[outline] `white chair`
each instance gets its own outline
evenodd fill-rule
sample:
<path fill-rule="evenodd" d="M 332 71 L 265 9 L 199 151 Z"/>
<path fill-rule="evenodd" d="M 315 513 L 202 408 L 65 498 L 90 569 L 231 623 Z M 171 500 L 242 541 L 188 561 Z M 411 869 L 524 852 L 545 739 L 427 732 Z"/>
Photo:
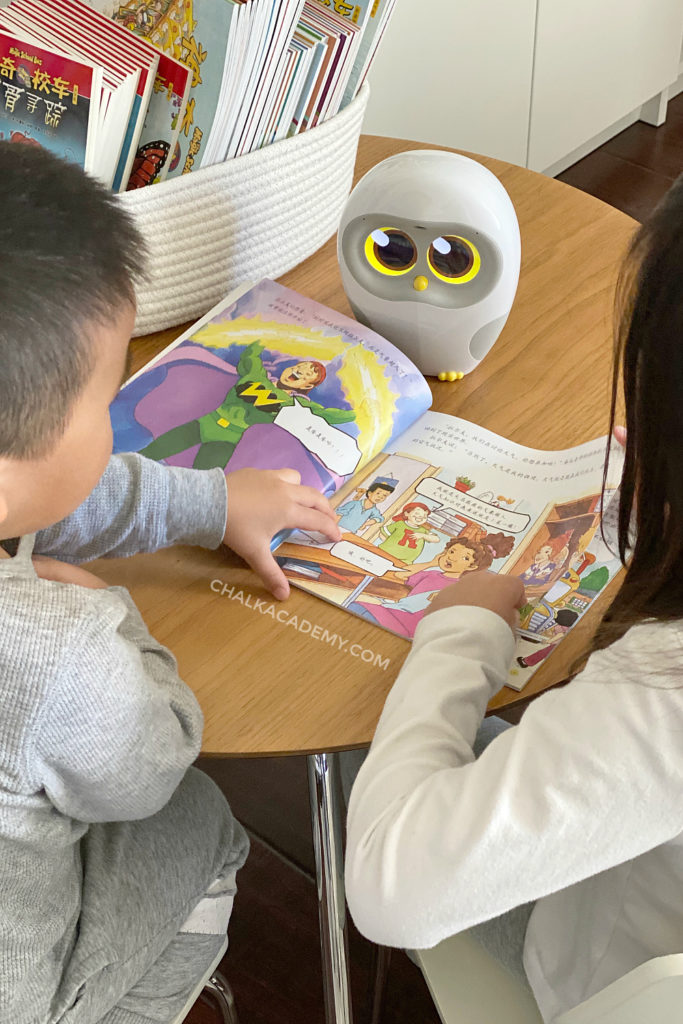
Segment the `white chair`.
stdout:
<path fill-rule="evenodd" d="M 225 942 L 213 962 L 195 988 L 181 1011 L 170 1024 L 183 1024 L 191 1008 L 204 991 L 210 992 L 219 1008 L 223 1018 L 224 1024 L 238 1024 L 238 1020 L 232 992 L 227 982 L 217 969 L 220 962 L 228 946 L 227 934 Z"/>
<path fill-rule="evenodd" d="M 512 976 L 466 932 L 447 939 L 432 949 L 411 951 L 411 956 L 421 968 L 439 1014 L 444 1024 L 542 1024 L 542 1018 L 530 991 Z M 580 1004 L 556 1018 L 553 1024 L 681 1024 L 683 1020 L 683 954 L 674 954 L 655 958 L 641 965 Z"/>

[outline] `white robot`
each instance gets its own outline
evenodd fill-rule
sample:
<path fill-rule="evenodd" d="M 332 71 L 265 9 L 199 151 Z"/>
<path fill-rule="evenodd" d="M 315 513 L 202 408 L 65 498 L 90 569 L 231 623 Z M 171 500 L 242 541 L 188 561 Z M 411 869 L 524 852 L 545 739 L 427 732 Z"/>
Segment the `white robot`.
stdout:
<path fill-rule="evenodd" d="M 338 236 L 338 257 L 345 291 L 357 319 L 378 332 L 407 354 L 423 373 L 454 381 L 473 370 L 490 350 L 504 326 L 516 293 L 520 264 L 520 232 L 513 204 L 499 180 L 481 164 L 461 155 L 435 150 L 414 150 L 391 157 L 372 168 L 354 188 L 343 211 Z"/>

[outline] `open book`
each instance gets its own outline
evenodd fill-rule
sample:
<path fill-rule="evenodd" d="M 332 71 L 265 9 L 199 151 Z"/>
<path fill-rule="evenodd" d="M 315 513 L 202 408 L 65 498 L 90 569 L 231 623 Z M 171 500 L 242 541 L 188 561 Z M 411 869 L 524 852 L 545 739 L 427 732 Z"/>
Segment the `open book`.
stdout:
<path fill-rule="evenodd" d="M 565 451 L 546 452 L 525 448 L 462 419 L 429 411 L 432 396 L 427 382 L 407 357 L 369 328 L 269 280 L 229 296 L 127 383 L 111 406 L 116 451 L 137 451 L 170 464 L 206 468 L 296 468 L 304 483 L 330 496 L 344 536 L 335 545 L 301 531 L 290 536 L 276 552 L 291 583 L 409 639 L 436 592 L 468 572 L 486 570 L 518 575 L 524 583 L 529 603 L 522 611 L 520 640 L 508 683 L 518 690 L 618 571 L 620 563 L 600 531 L 605 437 Z M 613 519 L 619 466 L 613 463 L 605 494 L 605 519 Z"/>

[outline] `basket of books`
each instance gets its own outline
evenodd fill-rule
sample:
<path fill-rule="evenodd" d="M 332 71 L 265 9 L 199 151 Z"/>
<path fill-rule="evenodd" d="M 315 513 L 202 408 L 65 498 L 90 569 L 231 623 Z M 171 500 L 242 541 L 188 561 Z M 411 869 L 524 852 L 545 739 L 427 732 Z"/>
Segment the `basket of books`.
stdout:
<path fill-rule="evenodd" d="M 138 294 L 137 334 L 158 330 L 197 317 L 242 281 L 278 276 L 310 255 L 334 233 L 350 187 L 368 89 L 363 83 L 397 0 L 358 0 L 353 4 L 316 0 L 10 0 L 0 0 L 0 103 L 5 100 L 0 139 L 40 145 L 80 165 L 114 191 L 141 231 L 149 252 L 148 275 Z"/>
<path fill-rule="evenodd" d="M 122 193 L 119 198 L 138 224 L 149 249 L 149 277 L 139 291 L 135 334 L 149 333 L 199 316 L 241 281 L 279 276 L 309 256 L 335 233 L 352 180 L 357 145 L 368 94 L 367 84 L 343 111 L 313 129 L 247 154 L 147 188 Z"/>

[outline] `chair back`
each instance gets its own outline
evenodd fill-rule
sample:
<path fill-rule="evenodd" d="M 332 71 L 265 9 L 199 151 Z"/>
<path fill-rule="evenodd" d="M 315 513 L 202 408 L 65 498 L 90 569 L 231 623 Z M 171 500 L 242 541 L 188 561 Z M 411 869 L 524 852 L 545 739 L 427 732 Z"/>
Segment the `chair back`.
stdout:
<path fill-rule="evenodd" d="M 578 1005 L 557 1018 L 555 1024 L 676 1024 L 683 1019 L 683 954 L 673 954 L 655 958 L 639 966 Z"/>
<path fill-rule="evenodd" d="M 515 978 L 472 937 L 465 932 L 448 938 L 431 949 L 412 951 L 411 955 L 421 969 L 443 1024 L 489 1024 L 497 1020 L 510 1024 L 544 1024 L 529 987 Z M 655 958 L 639 966 L 578 1005 L 556 1018 L 552 1024 L 683 1024 L 683 954 L 672 954 Z"/>

